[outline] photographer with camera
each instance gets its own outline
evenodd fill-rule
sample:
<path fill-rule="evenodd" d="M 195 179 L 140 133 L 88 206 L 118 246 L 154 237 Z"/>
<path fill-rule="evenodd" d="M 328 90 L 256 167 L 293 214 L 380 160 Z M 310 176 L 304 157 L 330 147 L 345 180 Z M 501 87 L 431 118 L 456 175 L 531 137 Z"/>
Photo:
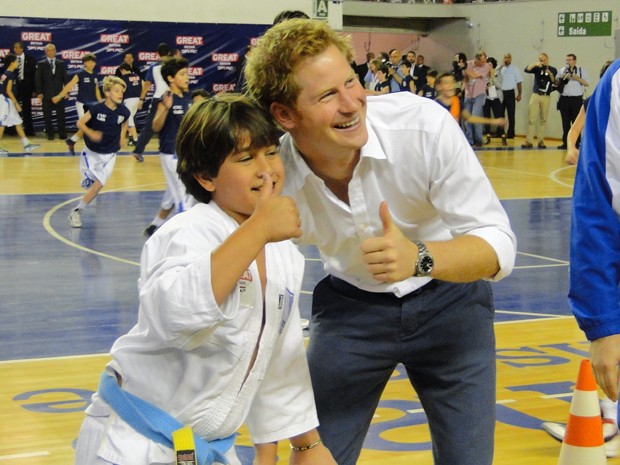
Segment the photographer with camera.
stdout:
<path fill-rule="evenodd" d="M 561 112 L 562 125 L 563 129 L 562 144 L 558 148 L 563 150 L 567 150 L 567 135 L 573 122 L 577 116 L 583 103 L 585 91 L 585 87 L 589 86 L 589 78 L 587 72 L 580 67 L 576 67 L 576 57 L 573 53 L 566 56 L 566 66 L 559 71 L 555 83 L 560 93 L 557 108 Z"/>
<path fill-rule="evenodd" d="M 557 75 L 557 69 L 549 64 L 549 56 L 544 52 L 539 54 L 538 61 L 527 66 L 523 72 L 534 75 L 534 79 L 533 92 L 530 98 L 528 108 L 529 112 L 528 119 L 528 129 L 525 143 L 520 147 L 525 148 L 532 148 L 534 136 L 536 133 L 538 144 L 538 148 L 546 148 L 544 140 L 551 93 L 554 89 L 555 76 Z"/>

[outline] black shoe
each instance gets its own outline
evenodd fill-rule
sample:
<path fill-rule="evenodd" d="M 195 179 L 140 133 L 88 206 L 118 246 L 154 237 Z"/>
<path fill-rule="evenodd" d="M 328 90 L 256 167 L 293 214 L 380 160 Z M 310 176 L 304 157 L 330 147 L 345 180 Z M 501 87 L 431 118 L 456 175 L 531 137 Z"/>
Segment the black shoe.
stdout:
<path fill-rule="evenodd" d="M 501 135 L 501 140 L 502 146 L 507 146 L 507 142 L 506 137 L 505 135 Z"/>
<path fill-rule="evenodd" d="M 557 149 L 562 150 L 567 150 L 567 145 L 563 144 L 559 146 L 558 145 Z"/>
<path fill-rule="evenodd" d="M 483 143 L 481 142 L 475 142 L 473 146 L 475 148 L 479 148 L 483 147 Z"/>
<path fill-rule="evenodd" d="M 528 142 L 526 142 L 520 146 L 522 147 L 520 148 L 526 149 L 533 148 L 533 144 Z"/>
<path fill-rule="evenodd" d="M 54 136 L 52 135 L 48 135 L 47 139 L 50 141 L 53 141 L 54 140 Z"/>
<path fill-rule="evenodd" d="M 488 145 L 491 141 L 491 137 L 490 135 L 486 135 L 485 137 L 484 135 L 483 145 Z"/>
<path fill-rule="evenodd" d="M 60 139 L 63 140 L 67 139 L 67 134 L 65 133 L 63 134 L 59 134 Z"/>
<path fill-rule="evenodd" d="M 546 145 L 542 142 L 539 142 L 538 144 L 538 148 L 541 149 L 546 149 Z"/>
<path fill-rule="evenodd" d="M 145 229 L 143 233 L 145 237 L 150 237 L 153 235 L 157 228 L 158 227 L 152 224 Z"/>
<path fill-rule="evenodd" d="M 75 156 L 75 152 L 74 148 L 75 146 L 75 142 L 70 139 L 66 139 L 65 142 L 67 144 L 68 148 L 69 151 L 72 156 Z"/>

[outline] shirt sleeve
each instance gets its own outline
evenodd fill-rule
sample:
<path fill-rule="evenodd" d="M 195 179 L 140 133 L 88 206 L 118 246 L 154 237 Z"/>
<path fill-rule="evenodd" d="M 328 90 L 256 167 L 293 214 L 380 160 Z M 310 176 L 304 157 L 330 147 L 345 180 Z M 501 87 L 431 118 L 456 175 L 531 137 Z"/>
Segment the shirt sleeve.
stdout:
<path fill-rule="evenodd" d="M 489 243 L 496 253 L 500 268 L 497 274 L 490 279 L 497 281 L 509 275 L 514 267 L 517 242 L 506 213 L 473 151 L 470 147 L 462 131 L 454 119 L 446 115 L 437 139 L 436 156 L 430 157 L 431 176 L 430 199 L 443 221 L 454 237 L 469 235 L 477 236 Z"/>
<path fill-rule="evenodd" d="M 620 62 L 613 63 L 614 70 L 605 75 L 593 93 L 588 108 L 574 187 L 570 248 L 570 278 L 569 301 L 571 309 L 587 338 L 591 340 L 620 333 L 620 295 L 618 287 L 620 282 L 620 223 L 618 216 L 620 209 L 620 96 L 618 91 L 620 83 Z"/>

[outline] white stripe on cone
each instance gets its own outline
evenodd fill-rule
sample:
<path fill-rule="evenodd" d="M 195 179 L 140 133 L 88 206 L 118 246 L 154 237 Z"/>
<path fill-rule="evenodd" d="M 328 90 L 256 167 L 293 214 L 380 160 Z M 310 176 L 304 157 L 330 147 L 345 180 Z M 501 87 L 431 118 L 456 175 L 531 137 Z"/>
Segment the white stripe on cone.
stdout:
<path fill-rule="evenodd" d="M 576 416 L 583 417 L 591 417 L 600 416 L 601 412 L 599 404 L 599 399 L 597 391 L 590 391 L 574 390 L 570 408 L 570 413 Z"/>
<path fill-rule="evenodd" d="M 558 465 L 607 465 L 607 459 L 604 446 L 592 447 L 578 447 L 563 443 L 561 449 L 558 462 Z"/>

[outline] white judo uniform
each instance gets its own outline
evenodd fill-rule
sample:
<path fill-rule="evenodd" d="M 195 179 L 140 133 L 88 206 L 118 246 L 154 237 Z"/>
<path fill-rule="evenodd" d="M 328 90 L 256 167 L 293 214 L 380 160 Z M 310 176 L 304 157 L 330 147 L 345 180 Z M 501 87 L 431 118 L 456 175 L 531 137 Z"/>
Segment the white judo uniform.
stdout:
<path fill-rule="evenodd" d="M 238 227 L 236 222 L 212 202 L 198 205 L 166 222 L 146 244 L 142 253 L 139 286 L 140 306 L 137 326 L 116 341 L 111 350 L 112 360 L 106 369 L 121 377 L 123 389 L 157 406 L 183 423 L 191 426 L 195 433 L 209 441 L 232 435 L 245 422 L 254 443 L 283 440 L 315 428 L 318 423 L 306 358 L 298 306 L 304 265 L 304 258 L 289 240 L 265 246 L 267 285 L 264 295 L 255 261 L 239 281 L 235 290 L 220 307 L 216 304 L 211 287 L 211 252 Z M 120 465 L 174 463 L 173 450 L 152 441 L 136 432 L 115 413 L 96 393 L 80 433 L 76 453 L 76 464 L 84 465 L 114 463 Z M 227 456 L 232 464 L 239 463 L 232 448 Z M 254 363 L 250 366 L 257 344 L 258 349 Z M 265 319 L 263 328 L 263 301 L 265 306 Z"/>

